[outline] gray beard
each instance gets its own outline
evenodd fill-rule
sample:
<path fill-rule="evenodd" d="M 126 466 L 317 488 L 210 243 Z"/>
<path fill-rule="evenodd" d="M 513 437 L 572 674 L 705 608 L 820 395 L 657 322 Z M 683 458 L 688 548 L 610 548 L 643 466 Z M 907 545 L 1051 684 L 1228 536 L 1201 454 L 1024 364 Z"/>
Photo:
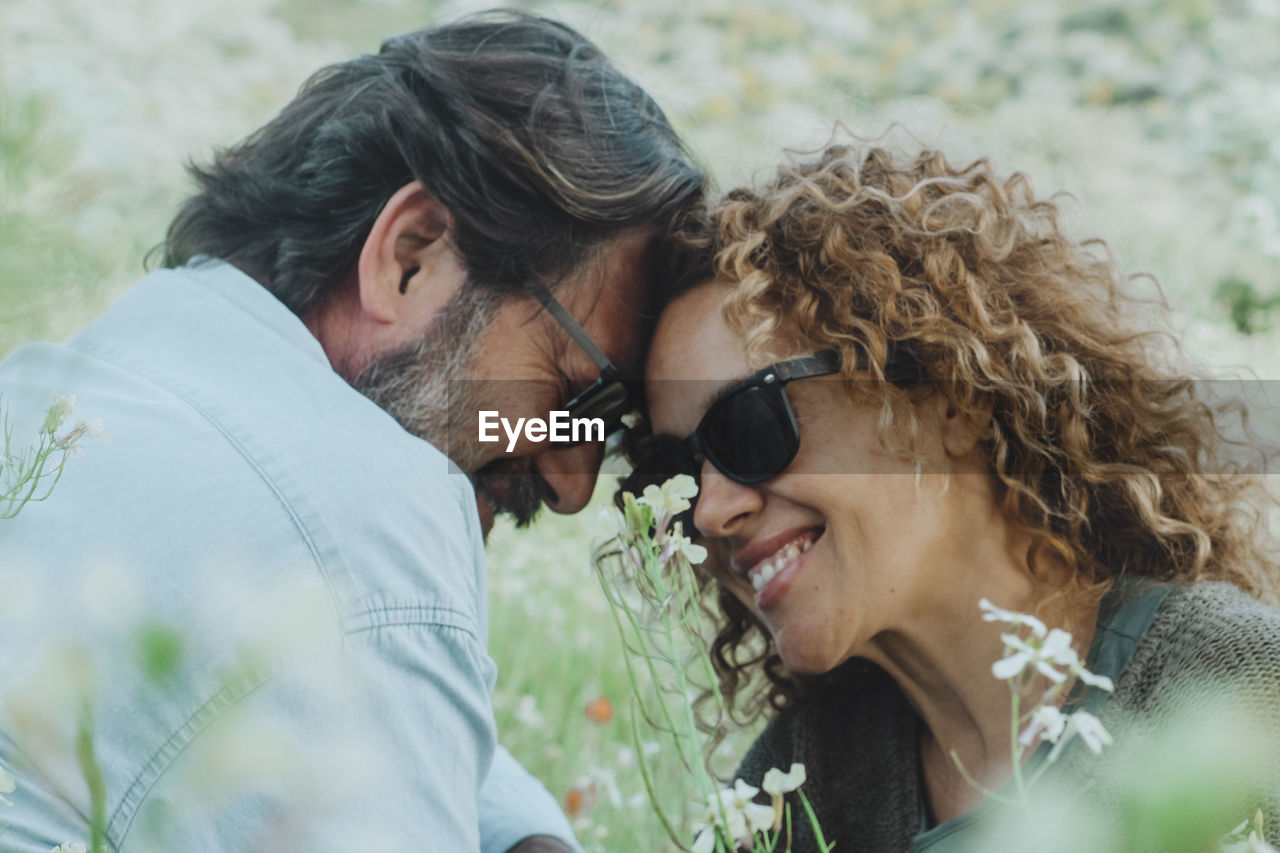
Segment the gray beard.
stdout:
<path fill-rule="evenodd" d="M 548 485 L 535 472 L 532 458 L 496 459 L 481 467 L 481 448 L 470 439 L 465 426 L 473 425 L 481 383 L 461 381 L 478 348 L 477 343 L 502 301 L 502 295 L 468 283 L 441 309 L 429 331 L 414 344 L 374 359 L 353 381 L 353 386 L 397 421 L 407 431 L 439 448 L 463 472 L 469 475 L 478 494 L 486 498 L 495 513 L 512 514 L 518 526 L 526 526 L 534 519 L 544 500 L 555 499 Z"/>

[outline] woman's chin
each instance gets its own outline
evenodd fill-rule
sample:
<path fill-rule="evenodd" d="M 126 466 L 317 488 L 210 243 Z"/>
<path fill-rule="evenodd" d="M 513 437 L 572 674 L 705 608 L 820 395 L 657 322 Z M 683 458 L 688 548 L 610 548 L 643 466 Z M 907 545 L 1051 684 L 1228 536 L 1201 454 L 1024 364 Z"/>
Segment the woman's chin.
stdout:
<path fill-rule="evenodd" d="M 790 663 L 784 656 L 783 661 L 791 672 L 803 676 L 818 676 L 830 671 L 831 667 L 826 667 L 822 665 L 804 662 Z"/>
<path fill-rule="evenodd" d="M 791 672 L 801 675 L 821 675 L 834 669 L 847 659 L 847 655 L 831 653 L 827 650 L 816 647 L 813 643 L 801 641 L 801 638 L 775 635 L 774 640 L 775 646 L 783 662 Z"/>

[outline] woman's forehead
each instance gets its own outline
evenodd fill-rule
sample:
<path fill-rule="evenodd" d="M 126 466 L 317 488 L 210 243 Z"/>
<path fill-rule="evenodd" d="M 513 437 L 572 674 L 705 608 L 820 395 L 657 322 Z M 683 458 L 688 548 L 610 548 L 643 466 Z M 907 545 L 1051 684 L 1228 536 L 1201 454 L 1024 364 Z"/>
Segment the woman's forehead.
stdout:
<path fill-rule="evenodd" d="M 716 380 L 727 381 L 748 374 L 744 342 L 725 322 L 723 314 L 724 302 L 732 288 L 723 282 L 710 282 L 698 286 L 673 300 L 663 312 L 659 320 L 650 349 L 645 379 Z"/>
<path fill-rule="evenodd" d="M 723 319 L 722 306 L 730 287 L 719 282 L 699 286 L 673 301 L 660 318 L 650 350 L 646 375 L 646 392 L 652 421 L 656 431 L 681 436 L 692 430 L 711 401 L 725 387 L 750 374 L 742 339 L 729 328 Z"/>

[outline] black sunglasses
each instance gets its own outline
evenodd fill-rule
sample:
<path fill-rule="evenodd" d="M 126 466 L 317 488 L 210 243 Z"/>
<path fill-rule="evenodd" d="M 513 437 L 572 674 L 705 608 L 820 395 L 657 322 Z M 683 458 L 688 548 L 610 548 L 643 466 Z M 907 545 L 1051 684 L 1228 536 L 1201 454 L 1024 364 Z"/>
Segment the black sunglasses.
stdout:
<path fill-rule="evenodd" d="M 588 335 L 579 323 L 554 297 L 541 282 L 530 280 L 525 285 L 525 289 L 532 294 L 570 336 L 587 354 L 600 371 L 598 378 L 588 387 L 571 398 L 563 407 L 571 419 L 598 418 L 604 422 L 604 433 L 606 437 L 622 428 L 622 417 L 633 409 L 627 385 L 619 378 L 619 370 Z M 563 441 L 555 443 L 558 447 L 565 448 L 578 446 L 586 442 Z"/>
<path fill-rule="evenodd" d="M 800 450 L 800 428 L 786 391 L 787 383 L 812 377 L 825 377 L 840 372 L 840 353 L 834 350 L 824 350 L 811 355 L 775 362 L 718 393 L 692 433 L 681 441 L 669 442 L 663 455 L 673 462 L 679 456 L 677 473 L 692 473 L 700 455 L 735 484 L 756 485 L 782 473 Z"/>
<path fill-rule="evenodd" d="M 645 486 L 683 473 L 699 479 L 702 457 L 729 479 L 744 485 L 760 484 L 781 474 L 797 455 L 800 444 L 799 427 L 785 387 L 791 381 L 840 373 L 841 358 L 837 350 L 829 349 L 771 364 L 718 393 L 692 434 L 681 440 L 666 436 L 651 436 L 634 451 L 635 469 L 619 489 L 639 494 Z M 925 373 L 920 363 L 901 346 L 891 346 L 885 365 L 885 380 L 901 387 L 924 380 Z M 686 532 L 693 530 L 691 509 L 681 518 Z M 866 367 L 866 356 L 860 349 L 857 367 Z"/>
<path fill-rule="evenodd" d="M 643 437 L 631 454 L 636 463 L 633 472 L 621 482 L 616 501 L 624 491 L 639 495 L 647 485 L 658 484 L 678 474 L 686 474 L 700 482 L 700 456 L 710 462 L 729 479 L 744 484 L 759 484 L 784 471 L 799 450 L 799 430 L 793 409 L 784 389 L 787 383 L 799 379 L 839 373 L 841 358 L 836 350 L 825 351 L 772 364 L 723 390 L 716 396 L 692 434 L 683 439 L 660 435 Z M 675 518 L 686 535 L 696 535 L 692 506 Z"/>
<path fill-rule="evenodd" d="M 837 374 L 842 361 L 836 350 L 824 350 L 814 354 L 790 359 L 772 364 L 727 388 L 715 397 L 693 433 L 681 442 L 690 457 L 702 456 L 727 477 L 737 483 L 752 485 L 764 482 L 780 474 L 796 456 L 800 443 L 799 429 L 793 409 L 786 393 L 786 385 L 793 380 Z"/>

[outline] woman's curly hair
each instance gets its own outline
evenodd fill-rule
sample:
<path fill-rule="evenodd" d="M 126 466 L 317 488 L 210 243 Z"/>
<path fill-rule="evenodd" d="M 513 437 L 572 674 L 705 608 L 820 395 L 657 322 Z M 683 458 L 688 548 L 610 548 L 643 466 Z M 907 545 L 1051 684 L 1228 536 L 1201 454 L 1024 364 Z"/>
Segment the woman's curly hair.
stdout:
<path fill-rule="evenodd" d="M 1266 513 L 1276 503 L 1261 480 L 1270 452 L 1246 437 L 1228 438 L 1225 418 L 1247 415 L 1241 404 L 1208 399 L 1200 381 L 1175 368 L 1178 352 L 1169 334 L 1138 327 L 1140 301 L 1101 241 L 1077 241 L 1064 234 L 1055 202 L 1036 198 L 1025 175 L 999 176 L 985 159 L 958 168 L 929 150 L 907 161 L 880 147 L 831 146 L 815 160 L 785 164 L 764 188 L 732 190 L 716 209 L 714 277 L 735 285 L 725 305 L 726 321 L 744 338 L 752 361 L 771 362 L 781 340 L 841 351 L 847 378 L 872 376 L 855 384 L 881 404 L 880 437 L 887 448 L 914 434 L 912 401 L 920 392 L 885 380 L 889 352 L 907 352 L 959 412 L 986 426 L 982 440 L 1006 518 L 1032 535 L 1031 567 L 1082 594 L 1100 596 L 1121 573 L 1181 581 L 1224 579 L 1265 600 L 1275 601 L 1279 565 L 1266 532 Z M 752 710 L 784 707 L 805 685 L 784 666 L 767 631 L 731 593 L 721 588 L 713 659 L 729 706 L 737 698 Z M 859 350 L 869 355 L 870 369 L 859 368 Z M 767 678 L 748 691 L 761 667 Z M 1256 462 L 1251 473 L 1240 452 Z"/>

